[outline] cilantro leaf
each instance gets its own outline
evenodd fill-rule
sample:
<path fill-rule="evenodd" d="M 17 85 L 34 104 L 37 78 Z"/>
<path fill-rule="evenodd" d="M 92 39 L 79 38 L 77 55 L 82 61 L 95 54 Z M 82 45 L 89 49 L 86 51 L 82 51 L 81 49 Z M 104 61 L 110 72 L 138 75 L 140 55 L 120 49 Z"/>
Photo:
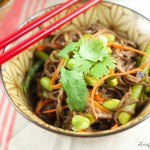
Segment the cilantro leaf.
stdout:
<path fill-rule="evenodd" d="M 68 71 L 70 70 L 67 70 L 63 67 L 62 66 L 61 72 L 61 76 L 60 81 L 63 87 L 64 88 L 67 95 L 67 99 L 66 99 L 69 109 L 72 110 L 74 109 L 78 111 L 82 111 L 85 110 L 86 106 L 87 106 L 87 102 L 89 95 L 88 90 L 86 86 L 86 84 L 83 78 L 83 74 L 78 72 L 74 70 Z"/>
<path fill-rule="evenodd" d="M 105 55 L 106 57 L 107 51 L 104 51 L 103 48 L 103 44 L 101 40 L 97 38 L 92 38 L 88 40 L 84 39 L 83 38 L 82 43 L 80 47 L 79 53 L 81 57 L 87 60 L 93 61 L 96 62 L 100 59 L 102 59 Z"/>
<path fill-rule="evenodd" d="M 69 62 L 68 64 L 71 63 L 73 64 L 69 64 L 72 66 L 71 71 L 73 69 L 77 71 L 85 74 L 89 73 L 90 68 L 91 68 L 94 63 L 94 62 L 86 60 L 80 57 L 81 56 L 77 53 L 76 52 L 73 56 L 73 57 Z"/>
<path fill-rule="evenodd" d="M 108 56 L 104 58 L 104 60 L 97 63 L 96 64 L 95 66 L 91 68 L 90 73 L 93 77 L 93 78 L 98 79 L 104 76 L 109 74 L 109 69 L 114 69 L 115 67 L 115 59 L 112 57 L 108 55 Z"/>
<path fill-rule="evenodd" d="M 72 42 L 70 43 L 64 48 L 59 52 L 58 56 L 65 58 L 66 58 L 68 57 L 68 53 L 75 50 L 78 50 L 82 42 L 80 39 L 78 42 Z"/>

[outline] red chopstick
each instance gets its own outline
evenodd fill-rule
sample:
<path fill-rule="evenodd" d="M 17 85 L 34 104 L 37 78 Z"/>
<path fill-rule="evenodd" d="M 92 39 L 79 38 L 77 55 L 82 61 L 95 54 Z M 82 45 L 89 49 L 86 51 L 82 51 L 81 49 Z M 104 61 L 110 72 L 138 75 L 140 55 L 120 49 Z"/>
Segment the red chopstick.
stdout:
<path fill-rule="evenodd" d="M 70 21 L 74 18 L 79 15 L 85 11 L 89 8 L 98 3 L 99 2 L 103 1 L 101 0 L 90 0 L 90 1 L 84 4 L 80 7 L 70 13 L 64 17 L 55 22 L 43 29 L 38 32 L 25 40 L 21 42 L 17 45 L 13 47 L 4 53 L 3 52 L 0 56 L 0 64 L 2 64 L 18 54 L 34 44 L 35 43 L 44 38 L 56 30 L 63 25 Z"/>
<path fill-rule="evenodd" d="M 0 41 L 0 49 L 4 48 L 4 47 L 13 42 L 27 33 L 40 25 L 50 19 L 54 16 L 61 12 L 72 5 L 79 1 L 80 0 L 69 0 L 65 2 L 58 6 L 54 9 L 48 12 L 40 17 L 39 17 L 31 22 L 27 24 L 21 28 L 19 29 L 14 33 Z"/>

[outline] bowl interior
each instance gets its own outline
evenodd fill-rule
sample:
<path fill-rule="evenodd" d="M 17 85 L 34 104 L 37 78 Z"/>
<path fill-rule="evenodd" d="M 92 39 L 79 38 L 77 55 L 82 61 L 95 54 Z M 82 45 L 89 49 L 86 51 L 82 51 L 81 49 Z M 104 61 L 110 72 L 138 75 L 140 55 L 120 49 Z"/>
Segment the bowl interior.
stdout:
<path fill-rule="evenodd" d="M 146 18 L 139 14 L 127 8 L 112 3 L 104 2 L 98 4 L 76 18 L 62 27 L 53 34 L 70 30 L 76 30 L 80 28 L 85 26 L 89 26 L 92 24 L 100 24 L 105 27 L 114 31 L 123 37 L 132 41 L 136 43 L 139 49 L 143 49 L 147 43 L 150 38 L 150 22 Z M 51 131 L 63 134 L 75 136 L 81 136 L 85 137 L 94 136 L 101 136 L 118 132 L 126 129 L 142 121 L 150 112 L 150 105 L 147 105 L 139 115 L 134 119 L 128 123 L 119 127 L 119 128 L 112 130 L 108 130 L 99 132 L 89 133 L 76 133 L 71 131 L 67 131 L 52 126 L 46 123 L 36 116 L 33 112 L 31 105 L 29 105 L 28 101 L 25 96 L 22 90 L 22 82 L 31 64 L 32 64 L 33 50 L 36 45 L 43 42 L 43 39 L 37 43 L 27 50 L 21 53 L 6 63 L 1 67 L 1 73 L 4 86 L 10 100 L 20 113 L 28 119 L 38 125 Z M 47 26 L 48 25 L 65 15 L 69 12 L 78 7 L 82 3 L 78 3 L 56 16 L 52 19 L 43 24 L 41 27 Z M 48 8 L 38 13 L 25 22 L 24 24 L 38 16 L 53 8 Z M 35 29 L 31 34 L 35 33 L 36 31 Z"/>

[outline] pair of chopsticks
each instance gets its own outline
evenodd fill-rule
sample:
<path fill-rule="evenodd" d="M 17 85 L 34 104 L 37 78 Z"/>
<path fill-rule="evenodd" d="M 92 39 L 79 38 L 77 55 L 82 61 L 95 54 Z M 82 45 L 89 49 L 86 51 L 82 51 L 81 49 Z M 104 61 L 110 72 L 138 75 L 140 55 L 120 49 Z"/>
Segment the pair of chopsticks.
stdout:
<path fill-rule="evenodd" d="M 35 34 L 21 42 L 0 55 L 0 64 L 2 64 L 4 63 L 15 56 L 23 51 L 34 44 L 35 43 L 44 38 L 56 30 L 82 13 L 99 2 L 103 1 L 101 0 L 90 0 L 78 8 L 62 18 L 41 30 L 39 31 Z M 68 0 L 68 1 L 60 5 L 54 9 L 50 11 L 38 18 L 31 22 L 19 29 L 11 35 L 0 41 L 0 49 L 4 48 L 4 47 L 13 42 L 27 33 L 40 25 L 46 21 L 50 19 L 59 13 L 66 9 L 72 5 L 76 3 L 81 0 Z"/>

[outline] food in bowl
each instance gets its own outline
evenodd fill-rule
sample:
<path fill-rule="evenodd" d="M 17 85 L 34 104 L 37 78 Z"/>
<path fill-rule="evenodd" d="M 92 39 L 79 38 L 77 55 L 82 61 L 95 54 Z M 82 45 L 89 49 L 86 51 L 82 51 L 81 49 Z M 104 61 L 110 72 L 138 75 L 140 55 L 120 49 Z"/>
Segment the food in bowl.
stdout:
<path fill-rule="evenodd" d="M 24 80 L 23 89 L 26 96 L 31 102 L 35 101 L 34 111 L 36 115 L 49 124 L 53 125 L 53 126 L 77 132 L 93 132 L 107 130 L 116 128 L 121 125 L 125 124 L 138 115 L 149 100 L 148 96 L 150 91 L 150 78 L 149 73 L 150 67 L 149 63 L 150 45 L 145 49 L 145 52 L 138 50 L 136 43 L 123 38 L 113 31 L 109 29 L 105 28 L 98 24 L 93 24 L 89 27 L 84 27 L 79 30 L 73 30 L 60 33 L 55 35 L 51 35 L 45 39 L 43 44 L 38 45 L 35 49 L 34 56 L 34 61 Z"/>
<path fill-rule="evenodd" d="M 29 100 L 25 95 L 22 88 L 22 82 L 26 79 L 27 73 L 30 69 L 32 64 L 37 58 L 34 53 L 35 47 L 45 43 L 49 43 L 53 37 L 62 33 L 67 33 L 71 31 L 82 30 L 86 28 L 90 28 L 92 24 L 95 25 L 101 26 L 102 28 L 109 29 L 113 31 L 118 35 L 133 42 L 136 45 L 129 45 L 143 51 L 150 38 L 150 32 L 148 31 L 150 23 L 148 19 L 134 11 L 119 5 L 112 3 L 106 2 L 102 2 L 91 8 L 87 11 L 68 23 L 64 26 L 59 29 L 54 33 L 47 38 L 43 40 L 38 42 L 30 48 L 23 52 L 18 55 L 1 66 L 1 75 L 3 84 L 7 94 L 10 101 L 19 112 L 27 119 L 37 125 L 43 128 L 56 133 L 70 136 L 83 137 L 98 137 L 112 134 L 126 130 L 138 124 L 148 118 L 150 113 L 150 106 L 148 102 L 145 107 L 141 108 L 138 115 L 138 111 L 136 111 L 137 116 L 135 118 L 134 114 L 132 118 L 128 123 L 123 124 L 112 130 L 96 130 L 93 132 L 82 132 L 88 129 L 79 130 L 79 132 L 75 132 L 72 129 L 73 125 L 70 129 L 65 128 L 65 129 L 58 127 L 57 123 L 54 125 L 46 122 L 50 121 L 48 120 L 40 119 L 39 115 L 35 115 L 35 109 L 37 105 L 39 98 L 38 96 L 31 99 L 32 93 Z M 39 28 L 39 30 L 44 27 L 52 23 L 62 17 L 66 15 L 74 9 L 82 5 L 80 2 L 72 7 L 65 11 L 48 21 Z M 51 7 L 46 9 L 45 9 L 38 13 L 33 16 L 24 22 L 20 27 L 49 10 L 53 8 Z M 86 123 L 88 126 L 89 121 L 85 117 Z M 9 45 L 5 50 L 10 49 Z M 35 76 L 32 83 L 35 83 Z M 41 113 L 44 108 L 40 109 L 40 113 Z M 50 115 L 55 115 L 55 113 L 50 113 Z M 43 49 L 45 53 L 48 50 Z M 114 122 L 110 128 L 115 125 Z M 31 34 L 35 34 L 34 30 Z M 115 34 L 116 40 L 117 38 Z M 66 107 L 64 111 L 66 111 Z"/>

